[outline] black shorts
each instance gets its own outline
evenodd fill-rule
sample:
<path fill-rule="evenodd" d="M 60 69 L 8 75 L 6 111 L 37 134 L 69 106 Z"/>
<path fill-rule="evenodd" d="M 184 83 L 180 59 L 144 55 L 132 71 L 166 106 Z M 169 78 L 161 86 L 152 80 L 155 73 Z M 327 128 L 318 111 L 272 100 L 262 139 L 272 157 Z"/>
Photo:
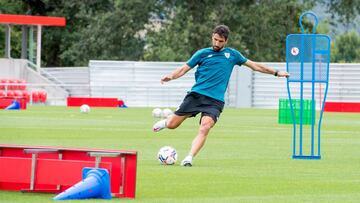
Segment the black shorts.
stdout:
<path fill-rule="evenodd" d="M 224 102 L 220 101 L 204 95 L 195 92 L 191 92 L 186 95 L 186 96 L 180 106 L 174 113 L 179 116 L 185 116 L 190 115 L 190 117 L 195 117 L 197 114 L 201 112 L 201 118 L 204 116 L 210 116 L 214 121 L 216 123 L 222 111 L 224 106 Z"/>

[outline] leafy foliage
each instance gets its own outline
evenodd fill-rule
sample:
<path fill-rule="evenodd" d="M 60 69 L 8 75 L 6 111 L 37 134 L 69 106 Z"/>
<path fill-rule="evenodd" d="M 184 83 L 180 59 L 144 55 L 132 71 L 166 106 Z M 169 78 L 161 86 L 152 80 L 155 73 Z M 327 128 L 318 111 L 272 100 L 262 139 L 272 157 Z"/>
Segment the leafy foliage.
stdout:
<path fill-rule="evenodd" d="M 357 32 L 353 31 L 349 32 L 347 32 L 341 35 L 337 36 L 335 41 L 332 45 L 331 61 L 334 62 L 348 62 L 346 63 L 353 62 L 360 62 L 360 36 Z"/>
<path fill-rule="evenodd" d="M 102 0 L 80 1 L 46 0 L 25 0 L 19 1 L 5 0 L 0 2 L 0 12 L 5 13 L 56 16 L 64 16 L 67 21 L 66 27 L 54 27 L 43 29 L 42 61 L 44 66 L 86 66 L 89 60 L 95 59 L 102 60 L 137 60 L 160 61 L 185 61 L 197 50 L 211 45 L 211 34 L 214 27 L 219 24 L 227 24 L 231 30 L 228 46 L 238 49 L 247 57 L 256 61 L 285 61 L 284 50 L 286 36 L 291 33 L 299 33 L 298 20 L 301 13 L 312 8 L 316 4 L 325 6 L 339 22 L 349 22 L 359 14 L 359 0 L 353 1 L 323 1 L 273 0 L 181 0 L 150 0 L 146 1 L 138 0 Z M 20 57 L 21 47 L 21 26 L 12 26 L 12 57 Z M 333 60 L 340 61 L 349 61 L 346 56 L 337 51 L 333 51 Z M 326 34 L 329 30 L 326 26 L 336 22 L 329 20 L 321 27 L 321 32 Z M 4 44 L 0 42 L 0 55 L 4 54 Z M 304 21 L 305 27 L 310 29 L 311 23 Z M 5 27 L 1 25 L 0 32 L 4 33 Z M 0 41 L 4 41 L 4 35 L 0 35 Z M 340 47 L 339 43 L 333 47 Z"/>
<path fill-rule="evenodd" d="M 225 0 L 209 1 L 189 1 L 175 1 L 164 5 L 168 21 L 164 21 L 161 30 L 149 32 L 147 40 L 148 47 L 145 52 L 144 60 L 161 60 L 165 59 L 169 60 L 182 61 L 187 60 L 192 53 L 205 46 L 211 46 L 211 37 L 212 29 L 218 24 L 225 24 L 230 27 L 231 33 L 228 45 L 241 51 L 248 57 L 254 60 L 263 61 L 284 61 L 284 47 L 286 35 L 293 32 L 297 32 L 297 23 L 299 14 L 303 10 L 309 8 L 311 4 L 301 4 L 295 0 L 289 1 L 286 5 L 282 0 L 271 1 L 233 0 L 229 1 Z M 170 5 L 172 8 L 165 8 Z"/>
<path fill-rule="evenodd" d="M 347 24 L 352 22 L 354 18 L 356 18 L 360 13 L 360 0 L 323 0 L 319 1 L 319 3 L 324 5 L 327 7 L 328 13 L 330 13 L 332 18 L 337 18 L 339 22 Z"/>
<path fill-rule="evenodd" d="M 11 27 L 12 32 L 11 41 L 12 48 L 11 52 L 11 56 L 15 58 L 16 58 L 20 57 L 21 51 L 21 41 L 18 39 L 21 39 L 21 27 Z M 23 11 L 23 7 L 19 6 L 18 2 L 9 0 L 2 0 L 4 1 L 0 1 L 0 13 L 5 14 L 19 14 Z M 5 34 L 6 27 L 4 26 L 0 26 L 0 33 L 4 33 L 0 35 L 0 56 L 4 56 L 5 54 L 5 42 Z"/>
<path fill-rule="evenodd" d="M 90 59 L 125 60 L 139 60 L 143 54 L 143 48 L 145 44 L 144 40 L 138 33 L 144 30 L 144 25 L 147 21 L 149 17 L 149 11 L 153 4 L 148 4 L 144 5 L 141 0 L 137 1 L 120 1 L 111 8 L 112 12 L 105 12 L 101 15 L 97 15 L 91 16 L 87 15 L 89 20 L 87 25 L 78 31 L 78 41 L 73 42 L 61 55 L 61 57 L 70 61 L 76 61 L 76 58 L 82 64 L 86 64 Z"/>

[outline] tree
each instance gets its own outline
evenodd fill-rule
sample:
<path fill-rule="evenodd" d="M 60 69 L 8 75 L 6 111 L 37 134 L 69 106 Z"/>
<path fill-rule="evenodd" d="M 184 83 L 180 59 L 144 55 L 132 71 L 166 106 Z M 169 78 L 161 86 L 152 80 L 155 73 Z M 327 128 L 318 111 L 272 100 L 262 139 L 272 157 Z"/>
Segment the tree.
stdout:
<path fill-rule="evenodd" d="M 285 2 L 281 0 L 268 1 L 264 0 L 250 6 L 244 15 L 242 26 L 244 27 L 242 37 L 246 44 L 249 58 L 259 61 L 275 61 L 273 62 L 285 61 L 285 42 L 287 34 L 300 33 L 299 23 L 299 18 L 302 13 L 312 7 L 312 3 L 301 4 L 301 2 L 294 0 Z M 303 23 L 306 29 L 313 25 L 306 21 Z"/>
<path fill-rule="evenodd" d="M 315 1 L 327 7 L 327 12 L 330 13 L 332 18 L 334 19 L 338 19 L 339 22 L 342 23 L 348 24 L 352 22 L 360 13 L 360 0 L 323 0 L 319 1 Z"/>
<path fill-rule="evenodd" d="M 332 45 L 331 56 L 331 61 L 334 62 L 344 62 L 349 63 L 360 62 L 360 35 L 355 31 L 350 31 L 352 32 L 347 32 L 341 35 L 337 36 L 335 41 Z"/>
<path fill-rule="evenodd" d="M 32 15 L 64 16 L 68 22 L 66 28 L 57 28 L 45 29 L 43 33 L 44 42 L 43 45 L 43 66 L 82 66 L 87 65 L 90 59 L 133 60 L 139 60 L 143 54 L 144 40 L 139 34 L 142 31 L 150 16 L 150 12 L 155 4 L 153 0 L 146 1 L 136 0 L 129 1 L 123 0 L 102 0 L 80 1 L 43 0 L 29 1 L 22 1 L 28 6 Z"/>
<path fill-rule="evenodd" d="M 296 0 L 287 1 L 287 4 L 280 0 L 271 1 L 265 0 L 223 0 L 193 1 L 189 0 L 179 1 L 162 1 L 163 11 L 159 12 L 165 16 L 160 30 L 149 30 L 147 37 L 147 45 L 144 56 L 144 60 L 159 60 L 182 61 L 186 60 L 197 50 L 206 46 L 211 46 L 211 33 L 216 24 L 225 24 L 229 26 L 231 30 L 229 45 L 239 50 L 249 58 L 259 61 L 285 61 L 284 51 L 286 35 L 290 33 L 298 33 L 298 19 L 301 11 L 311 7 L 313 4 L 309 3 L 303 4 Z"/>
<path fill-rule="evenodd" d="M 145 29 L 144 26 L 148 20 L 150 15 L 150 11 L 153 5 L 149 0 L 147 4 L 140 0 L 132 1 L 117 1 L 110 12 L 106 12 L 102 15 L 97 15 L 96 18 L 92 18 L 88 25 L 78 33 L 81 38 L 78 42 L 74 41 L 67 51 L 66 49 L 61 55 L 62 58 L 67 58 L 70 62 L 76 59 L 82 64 L 86 64 L 91 59 L 106 60 L 139 60 L 143 54 L 143 49 L 145 42 L 140 33 Z"/>
<path fill-rule="evenodd" d="M 73 50 L 77 48 L 76 44 L 83 44 L 86 39 L 83 35 L 84 30 L 88 29 L 89 25 L 106 13 L 113 11 L 113 1 L 109 0 L 76 1 L 46 0 L 37 0 L 38 4 L 45 4 L 42 6 L 29 4 L 30 12 L 33 15 L 61 16 L 66 18 L 67 24 L 65 28 L 60 27 L 44 29 L 43 36 L 43 54 L 43 62 L 44 66 L 80 66 L 87 65 L 89 58 L 86 56 L 79 54 L 84 50 Z M 92 44 L 88 44 L 88 48 L 92 46 Z M 40 7 L 45 7 L 42 9 L 37 9 Z"/>
<path fill-rule="evenodd" d="M 12 29 L 11 36 L 11 56 L 15 58 L 19 58 L 21 54 L 21 27 L 17 26 L 12 26 L 11 29 Z M 7 0 L 3 0 L 5 1 L 0 1 L 0 13 L 5 14 L 21 14 L 23 10 L 23 9 L 22 5 L 15 1 Z M 0 57 L 3 57 L 5 53 L 5 34 L 1 34 L 3 35 L 0 35 Z M 0 33 L 5 33 L 5 26 L 0 26 Z"/>
<path fill-rule="evenodd" d="M 158 17 L 151 23 L 155 23 L 155 28 L 151 27 L 148 29 L 147 40 L 147 45 L 144 56 L 144 60 L 167 61 L 182 61 L 188 58 L 200 47 L 206 45 L 210 46 L 209 39 L 209 34 L 216 20 L 215 16 L 211 16 L 212 12 L 212 7 L 208 5 L 216 5 L 216 1 L 212 0 L 206 1 L 196 1 L 187 0 L 183 1 L 163 1 L 160 7 L 159 13 L 155 13 Z M 160 19 L 160 15 L 162 15 L 162 21 L 156 21 L 156 19 Z M 160 29 L 156 27 L 160 25 Z"/>
<path fill-rule="evenodd" d="M 167 61 L 183 61 L 188 59 L 196 50 L 211 45 L 211 32 L 215 25 L 222 24 L 228 25 L 231 30 L 230 40 L 228 45 L 239 50 L 247 57 L 256 61 L 285 61 L 285 40 L 287 35 L 291 33 L 299 33 L 298 19 L 301 13 L 311 8 L 318 3 L 327 7 L 329 11 L 334 13 L 333 17 L 349 23 L 359 14 L 359 0 L 352 1 L 344 0 L 301 1 L 295 0 L 199 0 L 144 0 L 102 0 L 80 1 L 46 0 L 24 0 L 20 1 L 6 0 L 0 2 L 0 12 L 5 13 L 56 16 L 64 16 L 67 21 L 66 27 L 50 27 L 43 30 L 42 60 L 44 66 L 86 66 L 91 59 L 108 60 L 144 60 Z M 12 56 L 20 58 L 21 40 L 21 26 L 14 26 L 12 38 Z M 321 33 L 328 31 L 327 23 L 318 27 Z M 305 20 L 304 24 L 307 29 L 312 28 L 312 24 Z M 4 54 L 4 44 L 0 43 L 0 54 Z M 4 35 L 0 35 L 0 40 L 4 42 Z M 339 52 L 335 60 L 346 60 L 338 58 Z M 0 27 L 0 31 L 4 31 L 4 27 Z M 333 24 L 337 21 L 327 21 Z M 338 43 L 335 47 L 341 47 Z"/>

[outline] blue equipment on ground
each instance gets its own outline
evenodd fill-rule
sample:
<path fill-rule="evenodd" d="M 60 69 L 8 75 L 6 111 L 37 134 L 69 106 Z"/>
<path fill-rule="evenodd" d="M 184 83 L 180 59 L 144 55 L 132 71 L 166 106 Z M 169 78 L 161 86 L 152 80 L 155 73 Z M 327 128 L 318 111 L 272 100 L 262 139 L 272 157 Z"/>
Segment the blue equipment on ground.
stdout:
<path fill-rule="evenodd" d="M 7 110 L 19 110 L 20 108 L 20 103 L 18 101 L 14 100 L 9 106 L 4 109 Z"/>
<path fill-rule="evenodd" d="M 59 194 L 52 199 L 57 200 L 61 200 L 82 199 L 95 198 L 110 199 L 112 198 L 110 188 L 110 177 L 108 172 L 106 169 L 96 168 L 83 168 L 82 175 L 83 180 Z"/>

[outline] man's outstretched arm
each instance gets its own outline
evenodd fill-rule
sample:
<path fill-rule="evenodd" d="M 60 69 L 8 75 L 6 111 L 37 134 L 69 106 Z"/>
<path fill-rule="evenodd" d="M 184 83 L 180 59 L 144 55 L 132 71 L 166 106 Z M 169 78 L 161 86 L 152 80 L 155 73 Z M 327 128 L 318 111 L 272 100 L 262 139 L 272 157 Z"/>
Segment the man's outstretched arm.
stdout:
<path fill-rule="evenodd" d="M 278 77 L 288 77 L 290 76 L 288 72 L 284 71 L 279 71 L 275 69 L 268 67 L 259 63 L 254 62 L 250 60 L 247 60 L 244 64 L 248 67 L 255 71 L 256 71 L 260 72 L 274 75 Z"/>
<path fill-rule="evenodd" d="M 162 77 L 161 80 L 162 85 L 164 82 L 168 82 L 168 81 L 176 79 L 182 76 L 186 73 L 191 69 L 187 64 L 184 64 L 184 65 L 174 70 L 172 73 Z"/>

